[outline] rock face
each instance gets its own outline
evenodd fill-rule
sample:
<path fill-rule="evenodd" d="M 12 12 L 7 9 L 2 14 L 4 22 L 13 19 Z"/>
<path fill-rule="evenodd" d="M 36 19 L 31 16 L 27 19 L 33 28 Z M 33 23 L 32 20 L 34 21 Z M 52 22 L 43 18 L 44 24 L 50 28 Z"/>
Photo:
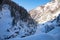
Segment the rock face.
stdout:
<path fill-rule="evenodd" d="M 33 35 L 35 33 L 37 26 L 36 28 L 37 24 L 36 21 L 32 19 L 26 10 L 22 7 L 18 5 L 14 2 L 10 0 L 3 0 L 5 1 L 0 0 L 1 4 L 0 2 L 0 40 L 5 40 L 16 37 L 17 36 L 21 38 L 24 37 L 31 35 Z"/>
<path fill-rule="evenodd" d="M 30 11 L 29 12 L 32 18 L 36 20 L 37 22 L 41 24 L 54 19 L 60 14 L 60 0 L 52 0 L 52 1 L 44 5 L 40 6 L 39 6 L 36 8 Z"/>

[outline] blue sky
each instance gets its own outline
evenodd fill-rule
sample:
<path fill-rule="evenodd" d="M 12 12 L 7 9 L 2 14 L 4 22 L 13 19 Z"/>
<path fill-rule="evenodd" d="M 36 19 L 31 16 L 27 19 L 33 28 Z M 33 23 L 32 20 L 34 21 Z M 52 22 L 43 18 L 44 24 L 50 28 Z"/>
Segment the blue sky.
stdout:
<path fill-rule="evenodd" d="M 51 0 L 12 0 L 14 1 L 18 4 L 22 6 L 29 11 L 30 10 L 37 7 L 37 6 L 41 6 L 41 5 L 45 4 Z"/>

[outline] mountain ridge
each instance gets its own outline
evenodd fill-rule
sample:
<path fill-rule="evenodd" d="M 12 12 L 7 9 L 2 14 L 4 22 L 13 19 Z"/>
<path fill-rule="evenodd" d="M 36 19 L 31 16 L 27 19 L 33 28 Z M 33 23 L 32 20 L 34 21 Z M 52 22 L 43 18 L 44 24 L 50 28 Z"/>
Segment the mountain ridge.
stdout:
<path fill-rule="evenodd" d="M 30 11 L 29 12 L 29 13 L 33 19 L 35 19 L 38 23 L 42 23 L 55 19 L 60 13 L 59 9 L 60 11 L 60 5 L 59 0 L 54 0 L 44 5 L 40 6 L 39 6 L 36 8 Z"/>

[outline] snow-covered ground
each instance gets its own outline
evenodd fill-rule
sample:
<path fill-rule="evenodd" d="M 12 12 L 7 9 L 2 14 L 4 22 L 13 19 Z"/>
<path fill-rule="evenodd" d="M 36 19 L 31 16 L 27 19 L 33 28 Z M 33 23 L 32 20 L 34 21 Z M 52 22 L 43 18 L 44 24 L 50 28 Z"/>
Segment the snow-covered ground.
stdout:
<path fill-rule="evenodd" d="M 22 38 L 18 38 L 10 39 L 11 40 L 55 40 L 53 37 L 47 34 L 43 34 L 42 32 L 42 34 L 29 36 L 29 37 Z"/>
<path fill-rule="evenodd" d="M 47 33 L 43 33 L 35 35 L 30 36 L 28 37 L 22 38 L 18 38 L 8 39 L 11 40 L 60 40 L 60 27 L 57 27 L 51 31 Z"/>
<path fill-rule="evenodd" d="M 51 31 L 46 34 L 48 34 L 54 37 L 55 40 L 60 40 L 60 27 L 54 27 L 56 28 Z"/>

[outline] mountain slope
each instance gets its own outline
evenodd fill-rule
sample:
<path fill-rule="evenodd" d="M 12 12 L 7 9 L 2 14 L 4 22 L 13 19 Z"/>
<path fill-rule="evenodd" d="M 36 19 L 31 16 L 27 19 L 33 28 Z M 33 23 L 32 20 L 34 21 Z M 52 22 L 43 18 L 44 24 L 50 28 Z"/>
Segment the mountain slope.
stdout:
<path fill-rule="evenodd" d="M 8 39 L 17 37 L 17 36 L 21 38 L 31 35 L 33 35 L 36 31 L 37 26 L 36 28 L 37 23 L 30 17 L 30 16 L 26 10 L 27 9 L 25 9 L 22 7 L 13 2 L 14 1 L 8 0 L 4 0 L 0 5 L 1 9 L 0 10 L 0 40 L 8 40 Z M 1 1 L 2 1 L 3 0 L 1 0 Z"/>
<path fill-rule="evenodd" d="M 28 12 L 30 13 L 29 15 L 27 11 L 25 11 L 27 10 L 22 7 L 18 5 L 14 2 L 10 0 L 4 0 L 2 4 L 1 0 L 0 3 L 1 1 L 0 8 L 1 6 L 0 11 L 0 28 L 1 26 L 0 31 L 0 40 L 60 40 L 60 2 L 59 4 L 60 1 L 58 0 L 53 0 L 45 5 L 38 7 L 37 8 L 32 10 L 33 11 Z M 38 21 L 38 25 L 37 23 Z"/>
<path fill-rule="evenodd" d="M 37 22 L 41 24 L 54 19 L 60 14 L 60 4 L 59 0 L 54 0 L 44 5 L 40 6 L 39 6 L 36 8 L 30 11 L 29 12 L 32 18 L 36 20 Z"/>

